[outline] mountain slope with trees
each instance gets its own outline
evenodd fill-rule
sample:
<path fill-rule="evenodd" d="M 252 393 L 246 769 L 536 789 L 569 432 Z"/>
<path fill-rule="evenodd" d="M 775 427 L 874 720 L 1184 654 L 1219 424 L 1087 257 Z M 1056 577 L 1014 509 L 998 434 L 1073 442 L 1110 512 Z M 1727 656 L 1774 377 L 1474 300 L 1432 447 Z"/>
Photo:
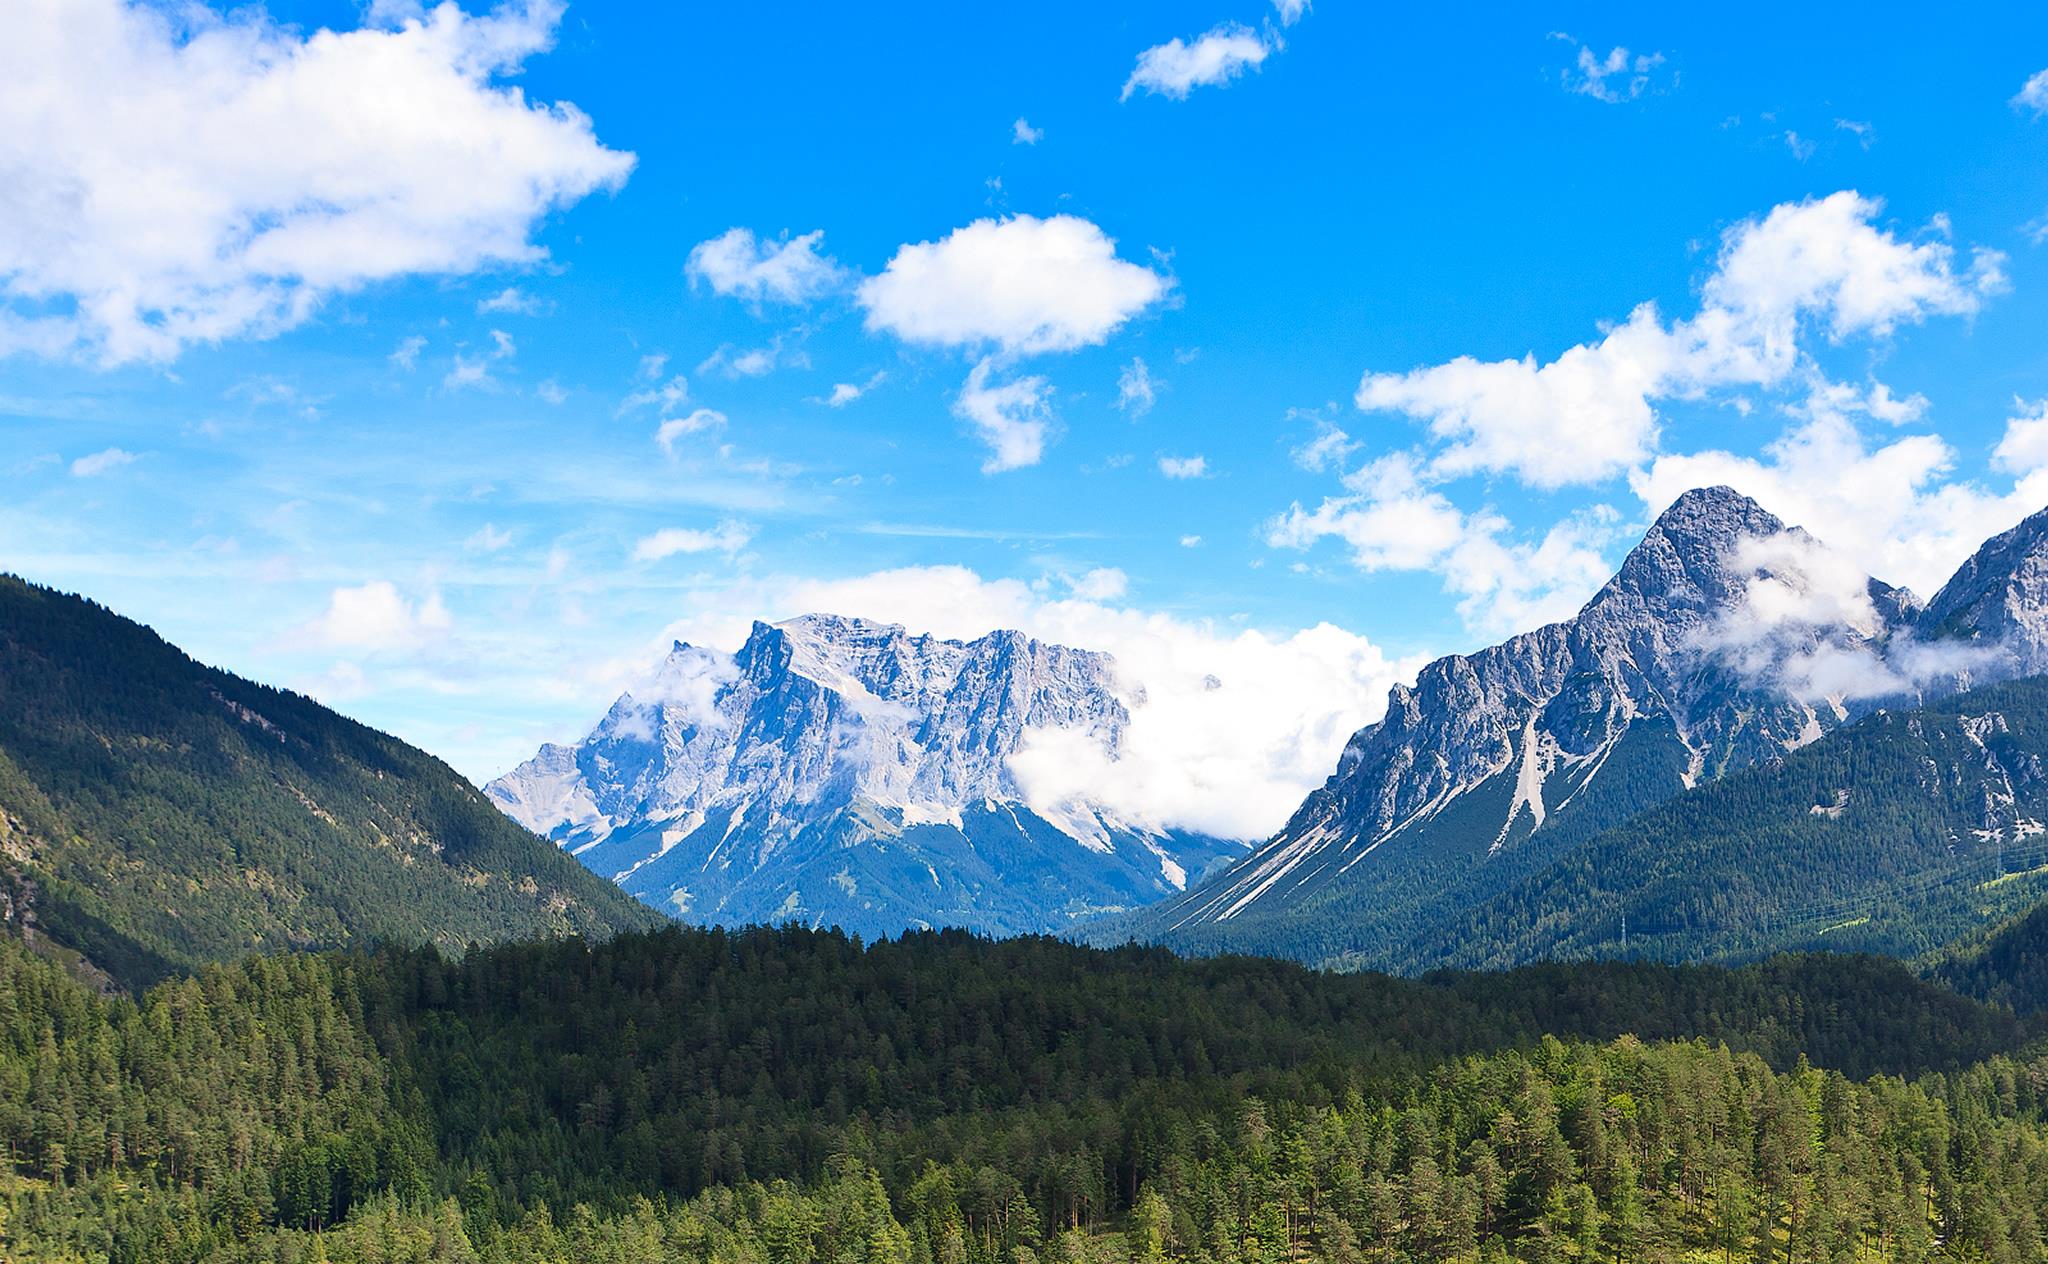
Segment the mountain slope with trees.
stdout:
<path fill-rule="evenodd" d="M 434 943 L 450 949 L 535 934 L 604 934 L 659 924 L 662 919 L 507 819 L 450 768 L 413 747 L 337 715 L 305 697 L 268 688 L 196 663 L 148 629 L 83 599 L 0 576 L 0 915 L 18 932 L 128 987 L 257 951 L 364 944 L 382 939 Z"/>

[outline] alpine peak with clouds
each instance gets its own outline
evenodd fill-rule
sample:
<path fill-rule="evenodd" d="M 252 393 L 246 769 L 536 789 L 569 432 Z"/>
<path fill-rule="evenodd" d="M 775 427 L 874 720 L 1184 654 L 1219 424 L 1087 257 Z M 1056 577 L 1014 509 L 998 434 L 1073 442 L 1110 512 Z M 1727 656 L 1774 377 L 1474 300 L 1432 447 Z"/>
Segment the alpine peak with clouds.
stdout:
<path fill-rule="evenodd" d="M 1897 651 L 1897 615 L 1863 579 L 1934 594 L 1981 545 L 2048 505 L 2047 12 L 2015 5 L 1966 23 L 1866 22 L 1845 57 L 1839 20 L 1777 8 L 1496 16 L 1258 0 L 1124 6 L 693 8 L 524 0 L 198 2 L 23 0 L 0 15 L 0 541 L 4 569 L 109 602 L 206 660 L 309 693 L 489 781 L 550 743 L 567 750 L 679 640 L 731 658 L 764 626 L 827 611 L 969 646 L 999 630 L 1113 659 L 1128 723 L 1116 755 L 1055 725 L 1014 753 L 1019 793 L 1085 801 L 1138 830 L 1229 840 L 1269 839 L 1423 665 L 1575 617 L 1688 492 L 1722 485 L 1804 532 L 1760 535 L 1730 573 L 1807 576 L 1797 588 L 1742 582 L 1755 621 L 1701 624 L 1724 664 L 1789 663 L 1758 750 L 1894 687 L 1975 668 Z M 1990 588 L 1956 609 L 2007 609 Z"/>
<path fill-rule="evenodd" d="M 1472 654 L 1440 658 L 1390 694 L 1383 717 L 1353 735 L 1329 778 L 1270 840 L 1216 879 L 1096 932 L 1106 942 L 1133 934 L 1192 951 L 1256 951 L 1395 969 L 1429 963 L 1423 942 L 1455 930 L 1491 901 L 1513 901 L 1533 874 L 1572 864 L 1609 830 L 1626 833 L 1659 804 L 1740 770 L 1778 763 L 1883 707 L 1904 708 L 2039 673 L 2048 665 L 2048 508 L 1982 545 L 1930 602 L 1864 574 L 1851 561 L 1730 487 L 1688 490 L 1663 512 L 1610 578 L 1577 614 Z M 1841 801 L 1812 805 L 1825 815 L 1869 788 L 1845 782 Z M 1976 821 L 1981 843 L 2003 828 L 2024 831 L 2012 821 Z M 1778 839 L 1760 832 L 1751 845 L 1767 852 Z M 1977 719 L 1993 729 L 2004 721 L 1990 710 Z M 1977 763 L 1998 763 L 1980 744 Z"/>
<path fill-rule="evenodd" d="M 550 745 L 486 789 L 506 812 L 655 906 L 690 920 L 739 926 L 791 920 L 873 936 L 948 924 L 991 934 L 1060 932 L 1089 917 L 1152 903 L 1242 852 L 1230 842 L 1167 828 L 1078 791 L 1066 767 L 1078 742 L 1093 762 L 1114 768 L 1131 733 L 1129 698 L 1143 705 L 1143 690 L 1120 682 L 1111 658 L 1000 630 L 967 642 L 910 634 L 900 625 L 814 614 L 772 625 L 756 623 L 738 652 L 727 655 L 678 642 L 652 673 L 619 698 L 594 730 L 575 746 Z"/>

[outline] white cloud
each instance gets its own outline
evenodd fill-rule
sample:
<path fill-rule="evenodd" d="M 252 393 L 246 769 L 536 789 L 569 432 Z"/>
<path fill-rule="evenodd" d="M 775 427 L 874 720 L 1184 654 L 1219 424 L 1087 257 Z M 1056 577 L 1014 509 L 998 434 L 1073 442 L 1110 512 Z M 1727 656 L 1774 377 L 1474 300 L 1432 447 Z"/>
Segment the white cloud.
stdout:
<path fill-rule="evenodd" d="M 536 395 L 549 405 L 559 405 L 567 400 L 568 393 L 555 378 L 548 378 L 540 382 L 535 388 Z"/>
<path fill-rule="evenodd" d="M 1802 364 L 1802 337 L 1815 331 L 1836 342 L 1853 336 L 1882 337 L 1931 315 L 1973 313 L 2003 282 L 2000 255 L 1981 251 L 1961 270 L 1952 247 L 1942 240 L 1908 241 L 1873 224 L 1882 204 L 1847 191 L 1822 199 L 1780 205 L 1761 219 L 1745 221 L 1725 233 L 1716 270 L 1703 286 L 1701 308 L 1691 319 L 1666 325 L 1652 304 L 1645 303 L 1598 342 L 1574 346 L 1547 364 L 1526 358 L 1485 363 L 1468 356 L 1405 373 L 1367 373 L 1355 397 L 1360 409 L 1396 411 L 1424 421 L 1443 446 L 1433 459 L 1433 473 L 1511 472 L 1542 488 L 1598 481 L 1639 463 L 1652 453 L 1658 436 L 1657 402 L 1734 386 L 1779 388 Z"/>
<path fill-rule="evenodd" d="M 810 364 L 808 354 L 801 349 L 801 330 L 796 347 L 790 347 L 791 338 L 783 334 L 776 335 L 766 347 L 740 348 L 732 344 L 724 344 L 698 365 L 695 371 L 701 375 L 715 374 L 730 380 L 761 377 L 783 367 L 808 368 Z"/>
<path fill-rule="evenodd" d="M 418 601 L 408 601 L 390 581 L 374 581 L 358 586 L 333 589 L 326 612 L 300 629 L 302 637 L 324 647 L 382 651 L 411 649 L 445 634 L 453 623 L 438 591 L 430 591 Z"/>
<path fill-rule="evenodd" d="M 1458 597 L 1460 614 L 1470 627 L 1496 635 L 1516 632 L 1572 614 L 1606 579 L 1610 570 L 1604 552 L 1618 531 L 1618 515 L 1603 506 L 1555 524 L 1540 540 L 1529 542 L 1510 539 L 1510 523 L 1492 510 L 1466 514 L 1428 485 L 1413 456 L 1397 452 L 1369 463 L 1345 477 L 1347 494 L 1327 498 L 1312 511 L 1296 504 L 1267 525 L 1267 542 L 1275 547 L 1307 549 L 1326 537 L 1348 544 L 1354 564 L 1365 571 L 1430 570 L 1440 575 L 1445 590 Z"/>
<path fill-rule="evenodd" d="M 700 407 L 683 416 L 665 418 L 658 427 L 654 438 L 666 456 L 674 457 L 676 442 L 684 437 L 720 428 L 726 425 L 728 420 L 725 414 L 712 409 Z"/>
<path fill-rule="evenodd" d="M 1181 547 L 1190 549 L 1200 547 L 1203 542 L 1203 537 L 1196 534 L 1188 534 L 1180 537 L 1179 542 Z"/>
<path fill-rule="evenodd" d="M 1208 472 L 1206 457 L 1199 455 L 1188 457 L 1178 457 L 1164 456 L 1159 459 L 1158 466 L 1160 473 L 1168 479 L 1179 480 L 1199 479 L 1207 476 Z"/>
<path fill-rule="evenodd" d="M 525 293 L 517 287 L 508 287 L 495 294 L 480 300 L 476 307 L 478 314 L 538 315 L 544 308 L 539 299 Z"/>
<path fill-rule="evenodd" d="M 1184 101 L 1196 87 L 1223 85 L 1250 69 L 1257 69 L 1276 46 L 1248 27 L 1231 21 L 1218 25 L 1188 44 L 1178 37 L 1140 52 L 1134 69 L 1119 98 L 1126 101 L 1138 90 Z"/>
<path fill-rule="evenodd" d="M 551 44 L 561 5 L 551 0 L 512 3 L 482 18 L 447 3 L 392 27 L 303 33 L 244 7 L 225 17 L 198 5 L 165 7 L 119 0 L 29 0 L 0 43 L 0 159 L 8 194 L 0 197 L 0 351 L 75 352 L 107 364 L 172 358 L 190 343 L 275 334 L 306 321 L 326 296 L 409 274 L 458 274 L 545 257 L 530 235 L 543 215 L 624 180 L 634 157 L 601 146 L 587 117 L 568 104 L 543 105 L 499 81 Z"/>
<path fill-rule="evenodd" d="M 1035 146 L 1045 135 L 1043 130 L 1032 126 L 1025 118 L 1019 117 L 1013 124 L 1012 144 Z"/>
<path fill-rule="evenodd" d="M 496 389 L 498 382 L 491 372 L 493 364 L 513 359 L 517 353 L 516 341 L 503 330 L 491 330 L 492 345 L 489 350 L 471 356 L 460 352 L 455 355 L 450 369 L 443 381 L 443 388 L 447 390 L 470 388 Z"/>
<path fill-rule="evenodd" d="M 512 543 L 513 535 L 511 531 L 497 528 L 494 524 L 487 523 L 465 540 L 465 548 L 471 552 L 494 553 L 501 551 Z"/>
<path fill-rule="evenodd" d="M 1116 257 L 1116 243 L 1092 222 L 1065 214 L 1043 219 L 1024 216 L 976 221 L 938 241 L 900 246 L 881 274 L 864 280 L 858 292 L 869 332 L 889 332 L 907 342 L 984 351 L 955 402 L 955 414 L 971 422 L 994 452 L 983 471 L 994 472 L 1038 463 L 1053 427 L 1049 383 L 1041 376 L 1020 377 L 996 387 L 989 383 L 994 370 L 1027 356 L 1102 344 L 1127 321 L 1167 295 L 1172 281 L 1148 268 Z"/>
<path fill-rule="evenodd" d="M 1790 524 L 1802 526 L 1870 574 L 1929 597 L 1983 541 L 2048 503 L 2048 469 L 2027 468 L 2008 491 L 2000 492 L 1966 481 L 1947 481 L 1956 453 L 1936 435 L 1909 435 L 1876 447 L 1868 443 L 1846 416 L 1823 410 L 1775 442 L 1758 458 L 1720 451 L 1664 456 L 1629 479 L 1648 512 L 1657 514 L 1688 488 L 1724 484 L 1746 493 Z M 2033 429 L 2023 416 L 2007 427 L 2012 445 L 2000 460 L 2016 471 L 2029 457 Z"/>
<path fill-rule="evenodd" d="M 70 466 L 70 473 L 76 477 L 95 477 L 130 464 L 139 459 L 136 455 L 118 447 L 112 447 L 75 459 Z"/>
<path fill-rule="evenodd" d="M 981 468 L 986 474 L 1035 465 L 1040 461 L 1055 417 L 1050 404 L 1051 386 L 1043 376 L 1028 376 L 991 386 L 992 358 L 985 358 L 975 365 L 954 404 L 955 414 L 970 423 L 992 452 Z"/>
<path fill-rule="evenodd" d="M 630 393 L 621 403 L 615 415 L 621 416 L 653 406 L 661 415 L 668 415 L 689 402 L 689 388 L 685 377 L 678 375 L 656 386 L 652 386 Z M 643 376 L 658 376 L 667 356 L 643 359 Z M 651 360 L 655 362 L 654 374 L 645 374 L 646 363 Z"/>
<path fill-rule="evenodd" d="M 1561 72 L 1561 82 L 1568 92 L 1612 104 L 1638 99 L 1650 88 L 1654 72 L 1666 61 L 1661 53 L 1633 54 L 1625 47 L 1615 46 L 1602 58 L 1590 46 L 1578 45 L 1576 65 Z M 1553 37 L 1571 42 L 1569 36 L 1554 32 Z"/>
<path fill-rule="evenodd" d="M 419 354 L 427 346 L 427 339 L 419 334 L 403 338 L 387 359 L 394 366 L 406 371 L 412 371 L 417 365 Z"/>
<path fill-rule="evenodd" d="M 1311 7 L 1310 0 L 1272 0 L 1278 18 L 1283 26 L 1292 26 L 1306 16 Z"/>
<path fill-rule="evenodd" d="M 1129 585 L 1127 574 L 1119 568 L 1103 567 L 1089 570 L 1081 576 L 1067 580 L 1070 595 L 1078 600 L 1091 601 L 1105 601 L 1120 598 L 1127 593 Z"/>
<path fill-rule="evenodd" d="M 1145 362 L 1135 356 L 1119 374 L 1117 408 L 1134 419 L 1142 417 L 1151 411 L 1156 401 L 1156 388 Z"/>
<path fill-rule="evenodd" d="M 1994 453 L 1994 465 L 2021 475 L 2048 468 L 2048 398 L 2029 404 L 2016 398 L 2015 406 L 2019 411 L 2007 421 L 2003 436 Z"/>
<path fill-rule="evenodd" d="M 858 400 L 884 382 L 887 377 L 886 371 L 877 371 L 863 383 L 836 383 L 828 397 L 812 400 L 834 408 L 844 407 Z"/>
<path fill-rule="evenodd" d="M 755 530 L 750 524 L 728 519 L 709 530 L 678 528 L 665 528 L 641 539 L 635 545 L 632 555 L 636 562 L 658 561 L 677 554 L 698 554 L 710 552 L 736 553 L 750 542 Z"/>
<path fill-rule="evenodd" d="M 2012 100 L 2013 106 L 2032 110 L 2037 117 L 2048 116 L 2048 69 L 2044 69 L 2029 78 Z"/>
<path fill-rule="evenodd" d="M 823 230 L 775 242 L 758 239 L 750 229 L 736 226 L 719 236 L 696 245 L 687 257 L 686 273 L 692 280 L 708 284 L 715 293 L 754 302 L 772 301 L 801 306 L 834 290 L 843 283 L 844 271 L 834 260 L 820 252 Z"/>
<path fill-rule="evenodd" d="M 1326 417 L 1316 416 L 1314 420 L 1316 428 L 1316 437 L 1291 452 L 1296 464 L 1309 471 L 1321 471 L 1340 468 L 1361 445 Z"/>
<path fill-rule="evenodd" d="M 1118 597 L 1091 599 L 1016 580 L 986 579 L 960 566 L 938 566 L 887 571 L 843 579 L 784 577 L 745 580 L 692 592 L 693 612 L 668 628 L 646 654 L 649 662 L 674 639 L 735 649 L 744 639 L 752 618 L 775 620 L 818 611 L 881 619 L 945 637 L 972 638 L 999 628 L 1015 628 L 1044 640 L 1111 653 L 1132 720 L 1120 758 L 1113 760 L 1085 735 L 1033 734 L 1012 766 L 1032 803 L 1051 806 L 1082 796 L 1107 805 L 1130 823 L 1255 839 L 1278 828 L 1306 794 L 1325 779 L 1351 733 L 1383 712 L 1388 687 L 1411 676 L 1421 660 L 1393 661 L 1366 639 L 1327 624 L 1275 635 L 1116 605 Z"/>
<path fill-rule="evenodd" d="M 1045 219 L 1022 215 L 1007 219 L 980 219 L 940 240 L 901 246 L 881 274 L 864 280 L 858 291 L 869 331 L 888 332 L 908 342 L 950 347 L 994 346 L 1013 356 L 1071 350 L 1102 343 L 1127 321 L 1167 295 L 1171 281 L 1148 268 L 1116 257 L 1115 242 L 1091 221 L 1065 214 Z"/>
<path fill-rule="evenodd" d="M 1864 567 L 1808 533 L 1789 531 L 1737 541 L 1729 562 L 1734 570 L 1747 576 L 1735 603 L 1722 611 L 1697 637 L 1698 645 L 1745 676 L 1808 704 L 1906 696 L 1937 679 L 1986 668 L 1998 654 L 1995 647 L 1921 641 L 1903 633 L 1881 641 L 1885 620 L 1873 600 Z"/>

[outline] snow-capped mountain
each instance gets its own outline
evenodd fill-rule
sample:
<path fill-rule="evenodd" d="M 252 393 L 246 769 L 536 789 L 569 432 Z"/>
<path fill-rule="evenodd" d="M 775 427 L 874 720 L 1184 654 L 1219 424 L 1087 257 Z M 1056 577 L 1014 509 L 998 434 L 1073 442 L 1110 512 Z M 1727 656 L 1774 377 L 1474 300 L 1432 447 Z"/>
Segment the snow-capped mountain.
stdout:
<path fill-rule="evenodd" d="M 646 684 L 620 697 L 593 731 L 574 747 L 551 744 L 486 789 L 504 811 L 648 902 L 692 921 L 728 924 L 798 920 L 873 935 L 919 926 L 958 926 L 993 933 L 1060 930 L 1079 918 L 1155 902 L 1243 851 L 1232 842 L 1136 826 L 1086 802 L 1033 803 L 1011 770 L 1011 758 L 1040 730 L 1079 731 L 1115 757 L 1131 718 L 1109 657 L 1000 630 L 969 643 L 908 634 L 901 626 L 812 614 L 775 625 L 759 623 L 736 655 L 677 643 Z"/>
<path fill-rule="evenodd" d="M 1193 949 L 1273 949 L 1321 959 L 1336 952 L 1367 953 L 1495 891 L 1579 841 L 1710 778 L 1796 750 L 1890 697 L 1910 702 L 1936 685 L 1928 673 L 1900 675 L 1894 660 L 1927 661 L 1913 594 L 1849 570 L 1817 541 L 1729 488 L 1688 491 L 1661 515 L 1611 579 L 1575 616 L 1470 655 L 1452 655 L 1424 667 L 1414 686 L 1396 686 L 1384 718 L 1353 735 L 1334 774 L 1272 839 L 1216 879 L 1090 936 L 1150 938 Z M 1974 586 L 1984 604 L 2006 590 L 1987 580 Z"/>

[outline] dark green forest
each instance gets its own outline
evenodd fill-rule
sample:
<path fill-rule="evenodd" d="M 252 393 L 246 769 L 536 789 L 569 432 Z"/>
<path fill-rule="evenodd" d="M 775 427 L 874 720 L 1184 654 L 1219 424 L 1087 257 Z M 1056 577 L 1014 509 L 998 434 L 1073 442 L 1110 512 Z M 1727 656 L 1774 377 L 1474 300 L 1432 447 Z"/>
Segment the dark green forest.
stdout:
<path fill-rule="evenodd" d="M 135 999 L 104 994 L 19 943 L 0 944 L 0 1125 L 12 1162 L 3 1197 L 5 1255 L 14 1260 L 688 1260 L 1030 1264 L 1035 1261 L 1292 1260 L 2041 1259 L 2048 1192 L 2048 1070 L 2029 1023 L 1868 957 L 1788 957 L 1741 970 L 1622 963 L 1416 980 L 1322 974 L 1264 959 L 1179 960 L 1157 949 L 1100 952 L 1040 938 L 992 943 L 949 932 L 865 945 L 830 932 L 671 930 L 610 940 L 511 944 L 449 959 L 432 949 L 256 958 L 165 981 Z"/>

